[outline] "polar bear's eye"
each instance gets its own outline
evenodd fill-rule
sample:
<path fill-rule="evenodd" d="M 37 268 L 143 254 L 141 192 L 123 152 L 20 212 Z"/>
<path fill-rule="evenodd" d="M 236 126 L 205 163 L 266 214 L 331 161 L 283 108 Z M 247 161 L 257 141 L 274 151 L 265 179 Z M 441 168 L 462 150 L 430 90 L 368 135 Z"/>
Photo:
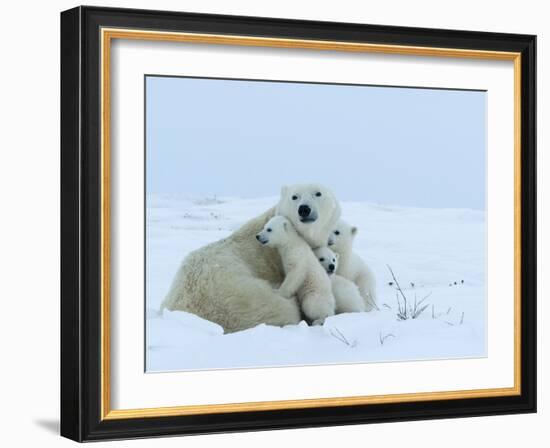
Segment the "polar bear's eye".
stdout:
<path fill-rule="evenodd" d="M 272 230 L 273 229 L 269 228 L 265 230 L 267 230 L 267 232 L 272 232 Z"/>
<path fill-rule="evenodd" d="M 340 235 L 340 231 L 339 230 L 335 230 L 337 231 L 334 231 L 335 235 Z"/>
<path fill-rule="evenodd" d="M 320 258 L 319 260 L 320 262 L 324 262 L 326 260 L 324 258 Z"/>
<path fill-rule="evenodd" d="M 317 197 L 323 196 L 322 195 L 322 193 L 320 192 L 318 192 L 314 195 Z"/>
<path fill-rule="evenodd" d="M 298 196 L 297 195 L 293 195 L 292 198 L 292 200 L 297 200 L 298 198 Z"/>

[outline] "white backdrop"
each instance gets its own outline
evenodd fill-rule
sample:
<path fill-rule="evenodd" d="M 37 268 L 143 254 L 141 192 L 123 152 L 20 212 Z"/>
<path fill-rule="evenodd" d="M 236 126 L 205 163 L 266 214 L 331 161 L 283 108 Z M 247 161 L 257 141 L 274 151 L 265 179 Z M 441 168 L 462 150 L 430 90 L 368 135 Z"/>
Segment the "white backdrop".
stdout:
<path fill-rule="evenodd" d="M 0 73 L 2 92 L 1 106 L 3 143 L 0 157 L 3 216 L 0 235 L 3 272 L 2 279 L 3 317 L 0 329 L 3 344 L 1 377 L 2 393 L 3 444 L 15 446 L 34 442 L 43 446 L 68 446 L 71 442 L 58 438 L 59 388 L 59 180 L 59 11 L 77 5 L 70 1 L 28 2 L 4 5 L 3 16 L 7 19 L 1 29 L 3 69 Z M 399 2 L 303 1 L 203 0 L 111 1 L 88 2 L 88 4 L 294 18 L 509 32 L 538 34 L 539 122 L 538 137 L 539 161 L 539 230 L 549 219 L 550 203 L 541 208 L 549 181 L 540 174 L 550 172 L 550 159 L 543 154 L 544 124 L 548 122 L 548 95 L 543 82 L 549 58 L 544 40 L 550 29 L 541 1 L 485 2 L 466 0 L 452 4 L 434 1 Z M 545 426 L 550 420 L 545 404 L 550 397 L 543 381 L 542 347 L 549 344 L 548 334 L 539 327 L 539 415 L 497 417 L 255 433 L 124 442 L 120 445 L 143 446 L 173 446 L 183 444 L 194 447 L 222 444 L 229 446 L 271 446 L 309 444 L 333 446 L 345 441 L 388 446 L 434 446 L 460 447 L 487 441 L 500 447 L 513 446 L 527 442 L 539 447 L 548 437 Z M 545 297 L 544 277 L 549 278 L 550 271 L 544 262 L 550 246 L 548 237 L 539 232 L 539 298 Z M 550 317 L 539 299 L 539 322 Z"/>

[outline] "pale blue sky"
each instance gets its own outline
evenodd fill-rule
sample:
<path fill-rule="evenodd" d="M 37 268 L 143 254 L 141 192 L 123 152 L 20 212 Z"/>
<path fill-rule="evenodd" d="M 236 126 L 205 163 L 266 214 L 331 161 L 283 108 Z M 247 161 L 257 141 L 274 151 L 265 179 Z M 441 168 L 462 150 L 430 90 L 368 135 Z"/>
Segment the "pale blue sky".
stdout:
<path fill-rule="evenodd" d="M 146 152 L 147 192 L 249 197 L 277 196 L 283 183 L 321 182 L 333 190 L 339 199 L 424 207 L 452 207 L 485 208 L 486 92 L 384 87 L 156 77 L 147 76 L 146 81 Z"/>

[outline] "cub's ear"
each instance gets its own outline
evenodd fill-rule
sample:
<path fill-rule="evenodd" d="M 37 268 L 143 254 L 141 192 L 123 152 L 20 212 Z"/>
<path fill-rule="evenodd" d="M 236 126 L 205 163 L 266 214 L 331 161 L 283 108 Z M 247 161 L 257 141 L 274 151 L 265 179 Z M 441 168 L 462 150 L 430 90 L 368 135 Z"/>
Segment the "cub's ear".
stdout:
<path fill-rule="evenodd" d="M 351 229 L 351 235 L 354 236 L 356 235 L 358 231 L 357 227 L 353 226 Z"/>
<path fill-rule="evenodd" d="M 281 195 L 282 197 L 286 196 L 288 191 L 288 187 L 287 185 L 283 185 L 281 189 Z"/>

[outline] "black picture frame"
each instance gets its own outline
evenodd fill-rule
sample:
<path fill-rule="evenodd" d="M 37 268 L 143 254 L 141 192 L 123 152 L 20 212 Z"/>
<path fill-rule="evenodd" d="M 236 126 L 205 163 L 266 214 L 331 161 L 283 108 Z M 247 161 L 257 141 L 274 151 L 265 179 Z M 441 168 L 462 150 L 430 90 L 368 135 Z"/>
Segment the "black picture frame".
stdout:
<path fill-rule="evenodd" d="M 79 441 L 291 428 L 536 412 L 536 146 L 536 36 L 526 35 L 278 19 L 92 7 L 78 7 L 61 13 L 61 435 Z M 513 52 L 521 53 L 521 358 L 521 394 L 513 396 L 308 408 L 105 420 L 101 418 L 101 261 L 100 244 L 101 230 L 100 75 L 100 31 L 102 27 L 300 39 Z"/>

